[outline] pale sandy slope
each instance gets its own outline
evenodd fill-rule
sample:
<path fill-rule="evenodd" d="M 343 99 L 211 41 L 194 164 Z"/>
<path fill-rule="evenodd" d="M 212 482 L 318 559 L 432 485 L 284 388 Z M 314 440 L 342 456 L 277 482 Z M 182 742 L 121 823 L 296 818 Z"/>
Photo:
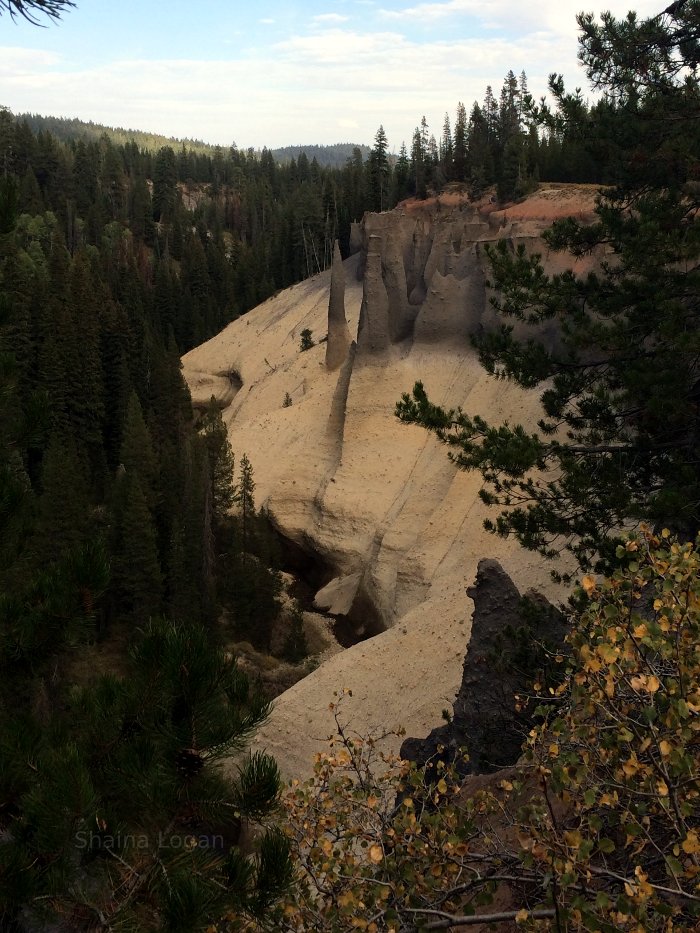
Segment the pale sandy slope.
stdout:
<path fill-rule="evenodd" d="M 280 697 L 256 744 L 275 753 L 286 776 L 308 774 L 313 754 L 333 730 L 328 707 L 335 691 L 349 687 L 354 695 L 344 703 L 344 715 L 360 731 L 404 726 L 411 735 L 423 735 L 440 722 L 442 709 L 450 708 L 461 676 L 472 605 L 464 590 L 473 580 L 479 558 L 497 557 L 521 590 L 535 585 L 554 596 L 548 567 L 513 543 L 493 537 L 481 527 L 487 511 L 478 498 L 480 476 L 458 472 L 447 459 L 445 448 L 423 430 L 399 424 L 393 413 L 397 399 L 420 377 L 434 401 L 454 403 L 493 419 L 535 424 L 538 414 L 537 396 L 493 380 L 482 370 L 467 341 L 430 342 L 391 350 L 373 362 L 355 360 L 341 432 L 337 417 L 328 422 L 340 374 L 325 371 L 325 345 L 299 353 L 300 330 L 310 328 L 317 339 L 326 333 L 329 272 L 280 293 L 183 358 L 184 371 L 196 403 L 204 403 L 213 393 L 225 403 L 233 395 L 227 373 L 235 368 L 244 384 L 223 412 L 237 458 L 245 451 L 254 466 L 257 503 L 267 505 L 283 533 L 319 552 L 351 590 L 359 580 L 389 629 L 335 656 Z M 357 258 L 347 261 L 346 311 L 352 334 L 356 333 L 363 287 L 354 274 Z M 291 394 L 293 405 L 283 407 L 285 392 Z"/>

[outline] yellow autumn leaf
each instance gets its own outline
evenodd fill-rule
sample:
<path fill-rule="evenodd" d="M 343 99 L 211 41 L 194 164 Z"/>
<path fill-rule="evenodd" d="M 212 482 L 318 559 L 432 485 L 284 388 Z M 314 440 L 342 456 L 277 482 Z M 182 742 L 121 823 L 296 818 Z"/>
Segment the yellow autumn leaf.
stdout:
<path fill-rule="evenodd" d="M 383 857 L 383 853 L 382 848 L 376 844 L 371 846 L 369 850 L 369 856 L 371 861 L 376 864 L 382 861 Z"/>
<path fill-rule="evenodd" d="M 446 794 L 448 789 L 446 783 L 444 779 L 440 779 L 437 784 L 437 789 L 440 794 Z"/>
<path fill-rule="evenodd" d="M 662 740 L 659 744 L 659 749 L 662 755 L 662 756 L 666 757 L 670 755 L 672 748 L 671 744 L 667 740 Z"/>
<path fill-rule="evenodd" d="M 595 578 L 589 575 L 583 577 L 581 583 L 582 587 L 587 595 L 590 595 L 594 591 L 596 587 L 596 583 Z"/>
<path fill-rule="evenodd" d="M 529 914 L 528 910 L 524 908 L 519 910 L 515 916 L 515 923 L 522 923 L 528 920 Z"/>
<path fill-rule="evenodd" d="M 639 763 L 633 755 L 623 766 L 623 772 L 629 777 L 634 776 L 639 770 Z"/>
<path fill-rule="evenodd" d="M 644 623 L 640 623 L 642 624 L 637 625 L 633 630 L 634 637 L 640 639 L 646 637 L 649 633 L 647 625 Z"/>
<path fill-rule="evenodd" d="M 581 845 L 582 839 L 581 833 L 577 830 L 571 830 L 564 833 L 564 837 L 566 844 L 572 848 L 578 849 Z"/>
<path fill-rule="evenodd" d="M 695 855 L 700 854 L 700 840 L 696 832 L 691 830 L 681 845 L 682 848 L 685 853 L 691 855 Z"/>
<path fill-rule="evenodd" d="M 646 690 L 650 693 L 654 693 L 658 691 L 661 685 L 659 680 L 656 676 L 652 675 L 648 678 Z"/>
<path fill-rule="evenodd" d="M 667 785 L 662 779 L 657 782 L 656 788 L 659 795 L 663 797 L 668 796 L 669 791 Z"/>
<path fill-rule="evenodd" d="M 618 649 L 608 644 L 602 644 L 596 649 L 596 653 L 607 663 L 612 663 L 618 658 L 619 654 Z"/>

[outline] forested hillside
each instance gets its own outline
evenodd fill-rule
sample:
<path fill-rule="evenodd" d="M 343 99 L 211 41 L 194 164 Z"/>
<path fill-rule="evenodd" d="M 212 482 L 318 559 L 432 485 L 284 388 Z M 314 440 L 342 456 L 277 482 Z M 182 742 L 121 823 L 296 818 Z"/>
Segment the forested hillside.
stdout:
<path fill-rule="evenodd" d="M 50 118 L 15 117 L 7 110 L 0 112 L 0 158 L 5 171 L 19 179 L 19 213 L 53 212 L 61 222 L 70 252 L 82 244 L 100 245 L 103 231 L 110 222 L 129 229 L 134 254 L 151 258 L 158 305 L 170 307 L 166 315 L 181 353 L 208 338 L 229 321 L 279 290 L 328 266 L 336 237 L 347 255 L 351 223 L 360 219 L 365 210 L 387 210 L 409 196 L 424 198 L 450 184 L 463 186 L 476 197 L 493 185 L 502 201 L 523 196 L 541 181 L 609 182 L 615 179 L 615 154 L 597 145 L 595 127 L 603 120 L 615 120 L 615 103 L 605 99 L 589 109 L 581 99 L 567 125 L 538 129 L 528 118 L 527 78 L 508 72 L 498 96 L 488 86 L 482 103 L 474 102 L 469 113 L 461 102 L 452 122 L 447 112 L 437 140 L 423 116 L 410 141 L 394 156 L 381 126 L 370 150 L 350 146 L 351 154 L 324 166 L 323 147 L 308 147 L 311 157 L 299 146 L 277 151 L 225 149 L 187 141 L 175 147 L 158 137 Z M 173 301 L 167 292 L 177 278 L 182 290 Z"/>
<path fill-rule="evenodd" d="M 239 480 L 217 407 L 210 408 L 196 426 L 180 367 L 180 348 L 230 319 L 232 287 L 222 241 L 176 212 L 177 184 L 156 173 L 153 199 L 137 149 L 78 145 L 72 151 L 47 134 L 35 135 L 3 114 L 0 195 L 0 601 L 0 924 L 13 930 L 29 903 L 36 905 L 22 922 L 35 925 L 43 914 L 65 920 L 71 930 L 90 925 L 93 917 L 133 919 L 144 899 L 183 930 L 214 905 L 224 873 L 240 874 L 219 905 L 253 910 L 268 882 L 219 859 L 222 845 L 182 852 L 186 834 L 220 829 L 236 841 L 242 812 L 261 815 L 277 792 L 276 766 L 266 755 L 252 760 L 239 785 L 221 779 L 214 763 L 241 745 L 268 709 L 221 646 L 234 630 L 265 646 L 279 588 L 252 498 L 253 480 L 243 455 Z M 270 837 L 269 881 L 285 871 L 284 850 Z M 124 859 L 136 839 L 149 852 L 138 868 Z M 137 873 L 147 898 L 134 898 L 133 871 Z"/>
<path fill-rule="evenodd" d="M 565 129 L 540 136 L 524 128 L 523 84 L 507 80 L 499 104 L 475 105 L 469 122 L 460 106 L 453 138 L 447 120 L 438 146 L 423 120 L 411 145 L 394 163 L 381 127 L 367 161 L 358 149 L 342 168 L 324 169 L 304 154 L 281 166 L 268 150 L 256 153 L 164 146 L 155 151 L 107 137 L 64 141 L 0 111 L 0 335 L 2 360 L 0 498 L 2 521 L 0 683 L 2 824 L 0 908 L 9 925 L 39 914 L 68 917 L 72 928 L 88 926 L 95 915 L 184 931 L 231 906 L 241 913 L 258 913 L 288 880 L 285 847 L 273 833 L 256 872 L 243 871 L 238 849 L 181 848 L 187 832 L 204 837 L 220 829 L 235 844 L 242 814 L 263 815 L 277 794 L 276 766 L 267 758 L 255 758 L 237 786 L 222 780 L 216 761 L 243 743 L 266 710 L 221 646 L 224 634 L 241 633 L 266 651 L 279 588 L 263 526 L 256 520 L 251 469 L 238 450 L 241 471 L 234 486 L 234 461 L 218 411 L 213 406 L 196 427 L 180 368 L 180 355 L 274 292 L 328 265 L 335 237 L 347 248 L 351 222 L 412 195 L 425 196 L 452 182 L 477 195 L 494 182 L 503 197 L 522 193 L 541 176 L 592 178 L 570 153 L 587 151 Z M 153 844 L 163 834 L 175 840 L 170 848 Z M 146 854 L 138 856 L 133 839 L 144 840 Z"/>
<path fill-rule="evenodd" d="M 134 142 L 142 149 L 153 152 L 167 146 L 177 150 L 181 148 L 213 156 L 223 147 L 197 140 L 172 138 L 137 130 L 113 127 L 72 118 L 49 116 L 27 113 L 17 114 L 19 120 L 28 124 L 33 132 L 48 131 L 60 141 L 67 142 L 82 140 L 86 142 L 98 140 L 105 135 L 116 145 Z M 303 151 L 308 159 L 316 159 L 321 167 L 343 167 L 355 148 L 359 149 L 365 159 L 369 152 L 369 146 L 347 143 L 339 143 L 330 145 L 293 145 L 271 149 L 274 160 L 282 163 L 297 159 Z M 261 151 L 254 151 L 259 158 Z"/>

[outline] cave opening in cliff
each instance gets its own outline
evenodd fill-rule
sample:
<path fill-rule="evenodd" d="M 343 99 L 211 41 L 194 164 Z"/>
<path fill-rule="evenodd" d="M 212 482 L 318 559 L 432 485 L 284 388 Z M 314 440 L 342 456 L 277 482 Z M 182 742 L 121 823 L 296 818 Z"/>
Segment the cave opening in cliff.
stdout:
<path fill-rule="evenodd" d="M 334 637 L 343 648 L 348 648 L 386 630 L 380 614 L 370 598 L 364 594 L 360 594 L 354 599 L 349 612 L 341 614 L 320 610 L 314 603 L 315 595 L 337 575 L 337 569 L 318 552 L 312 541 L 305 536 L 301 542 L 291 539 L 282 532 L 268 515 L 269 529 L 276 543 L 276 556 L 279 569 L 293 577 L 293 582 L 288 589 L 289 595 L 295 599 L 303 610 L 325 616 L 329 621 Z"/>

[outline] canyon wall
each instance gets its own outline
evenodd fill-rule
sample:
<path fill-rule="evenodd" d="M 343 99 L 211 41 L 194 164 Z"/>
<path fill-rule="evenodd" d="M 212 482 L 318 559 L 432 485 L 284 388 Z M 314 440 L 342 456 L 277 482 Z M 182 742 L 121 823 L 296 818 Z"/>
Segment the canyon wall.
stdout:
<path fill-rule="evenodd" d="M 317 607 L 347 619 L 361 642 L 331 658 L 281 697 L 257 742 L 277 755 L 285 774 L 308 773 L 313 752 L 333 729 L 328 709 L 335 690 L 352 689 L 343 713 L 360 730 L 405 726 L 411 735 L 423 735 L 440 722 L 441 710 L 451 707 L 460 682 L 472 608 L 466 589 L 474 580 L 479 558 L 497 558 L 519 589 L 535 586 L 556 597 L 547 566 L 515 543 L 488 535 L 481 526 L 488 512 L 478 497 L 481 476 L 458 472 L 448 459 L 445 447 L 421 428 L 401 424 L 394 416 L 395 401 L 420 378 L 431 399 L 490 419 L 535 425 L 539 412 L 538 395 L 490 378 L 480 366 L 468 338 L 474 330 L 496 324 L 490 302 L 485 244 L 501 239 L 543 254 L 552 272 L 573 265 L 570 257 L 547 253 L 541 234 L 555 216 L 591 217 L 593 190 L 559 185 L 504 210 L 488 202 L 474 205 L 456 196 L 405 205 L 387 214 L 366 216 L 356 234 L 360 252 L 330 270 L 280 293 L 183 358 L 184 371 L 196 405 L 205 405 L 213 394 L 221 404 L 236 457 L 246 452 L 254 467 L 257 503 L 266 506 L 275 527 L 314 568 Z M 317 345 L 301 353 L 300 333 L 309 328 Z"/>

